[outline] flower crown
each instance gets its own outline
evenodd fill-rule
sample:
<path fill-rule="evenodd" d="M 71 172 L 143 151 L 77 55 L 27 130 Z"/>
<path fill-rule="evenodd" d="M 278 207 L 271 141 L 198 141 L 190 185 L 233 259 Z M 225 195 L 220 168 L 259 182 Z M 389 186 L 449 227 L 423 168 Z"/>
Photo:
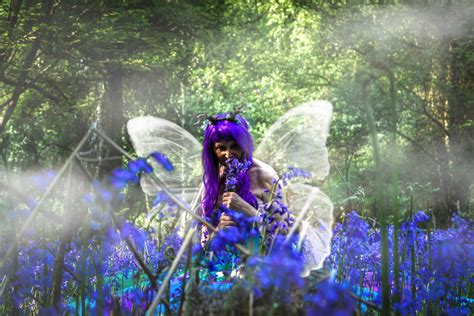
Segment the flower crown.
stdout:
<path fill-rule="evenodd" d="M 240 124 L 242 123 L 240 119 L 236 116 L 241 113 L 243 114 L 242 110 L 243 106 L 239 106 L 233 111 L 226 112 L 224 116 L 213 115 L 209 115 L 206 111 L 206 113 L 198 114 L 197 119 L 198 119 L 196 125 L 198 125 L 203 122 L 204 122 L 204 127 L 207 127 L 208 125 L 212 125 L 220 121 L 226 120 Z"/>

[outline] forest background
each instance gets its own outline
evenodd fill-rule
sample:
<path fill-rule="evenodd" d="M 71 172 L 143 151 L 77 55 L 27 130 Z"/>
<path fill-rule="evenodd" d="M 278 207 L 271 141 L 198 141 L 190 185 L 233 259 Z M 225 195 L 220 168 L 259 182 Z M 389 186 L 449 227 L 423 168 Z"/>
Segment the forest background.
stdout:
<path fill-rule="evenodd" d="M 473 6 L 469 1 L 291 1 L 287 0 L 255 1 L 60 1 L 56 0 L 34 1 L 13 0 L 0 3 L 0 135 L 2 182 L 9 183 L 13 174 L 45 168 L 58 169 L 91 126 L 96 126 L 129 151 L 133 152 L 125 130 L 127 120 L 140 115 L 151 115 L 168 119 L 183 127 L 199 139 L 203 133 L 195 124 L 198 112 L 218 113 L 244 105 L 257 144 L 270 125 L 289 109 L 309 100 L 324 99 L 333 103 L 334 113 L 328 143 L 332 172 L 322 188 L 334 202 L 337 216 L 354 209 L 375 216 L 375 191 L 382 185 L 388 193 L 395 182 L 402 212 L 414 208 L 427 210 L 437 225 L 445 226 L 452 212 L 460 211 L 472 217 L 473 209 L 474 158 L 473 128 L 474 75 Z M 104 160 L 93 169 L 97 178 L 103 178 L 124 161 L 120 159 Z M 118 156 L 110 147 L 90 145 L 96 157 Z M 380 153 L 377 165 L 374 150 Z M 385 204 L 391 203 L 387 193 Z"/>

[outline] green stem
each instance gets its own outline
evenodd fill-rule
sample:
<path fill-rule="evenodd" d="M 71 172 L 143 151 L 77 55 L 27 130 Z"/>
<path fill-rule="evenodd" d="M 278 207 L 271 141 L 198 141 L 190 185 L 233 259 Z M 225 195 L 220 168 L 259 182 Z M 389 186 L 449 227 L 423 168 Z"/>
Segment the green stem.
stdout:
<path fill-rule="evenodd" d="M 192 265 L 192 247 L 188 247 L 187 260 L 186 265 L 184 271 L 181 289 L 181 293 L 182 293 L 180 300 L 180 304 L 178 312 L 178 316 L 183 314 L 183 310 L 185 310 L 186 298 L 186 276 L 189 270 L 190 271 L 191 271 Z M 191 273 L 190 275 L 190 283 L 191 281 Z"/>
<path fill-rule="evenodd" d="M 394 302 L 400 302 L 400 282 L 399 275 L 400 271 L 399 250 L 399 199 L 398 180 L 397 159 L 398 155 L 397 142 L 397 127 L 398 121 L 396 101 L 396 87 L 394 75 L 388 69 L 388 76 L 390 83 L 390 94 L 391 116 L 392 119 L 391 124 L 392 129 L 390 141 L 391 153 L 390 161 L 392 177 L 391 186 L 391 210 L 393 217 L 394 226 L 393 227 L 393 253 L 394 271 L 395 291 Z"/>
<path fill-rule="evenodd" d="M 372 77 L 368 77 L 363 83 L 362 100 L 367 116 L 367 121 L 369 128 L 372 145 L 376 171 L 376 190 L 375 209 L 378 216 L 381 227 L 380 229 L 381 233 L 382 281 L 382 315 L 390 315 L 390 297 L 389 274 L 389 262 L 387 216 L 383 206 L 384 196 L 381 162 L 380 149 L 379 143 L 377 137 L 377 133 L 373 111 L 372 107 L 368 104 L 367 91 L 368 85 L 372 79 Z"/>
<path fill-rule="evenodd" d="M 414 233 L 414 239 L 413 244 L 411 247 L 411 286 L 412 300 L 415 301 L 416 297 L 416 282 L 415 284 L 416 276 L 416 260 L 415 256 L 416 242 L 416 236 Z"/>

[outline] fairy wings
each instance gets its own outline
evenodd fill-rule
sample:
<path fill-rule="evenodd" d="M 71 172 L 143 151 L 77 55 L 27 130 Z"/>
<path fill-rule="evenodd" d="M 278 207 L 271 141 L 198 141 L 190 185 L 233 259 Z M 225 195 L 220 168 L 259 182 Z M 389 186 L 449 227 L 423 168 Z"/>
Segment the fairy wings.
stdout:
<path fill-rule="evenodd" d="M 267 131 L 254 152 L 254 156 L 273 167 L 281 177 L 290 210 L 295 213 L 300 230 L 300 244 L 303 248 L 305 258 L 306 274 L 311 270 L 321 268 L 324 260 L 330 254 L 330 243 L 332 235 L 333 207 L 331 200 L 315 186 L 329 174 L 328 152 L 326 144 L 332 112 L 332 105 L 326 101 L 310 101 L 290 110 L 277 120 Z M 201 145 L 190 133 L 177 125 L 164 119 L 152 117 L 137 117 L 128 122 L 127 129 L 136 152 L 138 156 L 146 157 L 152 152 L 158 151 L 166 155 L 173 163 L 175 167 L 171 173 L 155 167 L 155 172 L 167 185 L 170 190 L 192 206 L 196 205 L 200 195 L 199 189 L 202 180 Z M 149 195 L 153 195 L 162 190 L 145 174 L 141 179 L 142 190 Z M 299 170 L 306 177 L 299 177 Z"/>

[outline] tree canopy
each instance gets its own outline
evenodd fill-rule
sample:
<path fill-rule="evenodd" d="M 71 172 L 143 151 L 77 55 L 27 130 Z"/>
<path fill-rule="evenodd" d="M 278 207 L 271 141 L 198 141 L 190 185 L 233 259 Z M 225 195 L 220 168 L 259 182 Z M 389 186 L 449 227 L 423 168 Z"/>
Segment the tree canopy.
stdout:
<path fill-rule="evenodd" d="M 139 115 L 155 115 L 171 120 L 200 138 L 201 131 L 194 125 L 196 113 L 226 111 L 243 104 L 257 143 L 268 127 L 287 110 L 308 100 L 326 99 L 334 105 L 334 115 L 328 145 L 330 149 L 331 174 L 324 187 L 338 207 L 347 211 L 353 208 L 372 210 L 377 175 L 389 191 L 395 169 L 400 209 L 408 209 L 410 199 L 414 199 L 415 207 L 430 209 L 442 220 L 449 212 L 472 210 L 473 158 L 473 80 L 474 76 L 473 7 L 468 1 L 280 1 L 79 1 L 33 1 L 14 0 L 0 4 L 0 30 L 2 37 L 0 49 L 1 161 L 3 170 L 23 170 L 40 167 L 54 167 L 62 162 L 91 126 L 95 124 L 116 141 L 129 149 L 124 127 L 127 120 Z M 113 155 L 112 151 L 103 148 L 96 151 L 98 156 Z M 119 162 L 101 165 L 103 175 Z M 379 162 L 374 156 L 375 142 L 380 148 Z"/>

